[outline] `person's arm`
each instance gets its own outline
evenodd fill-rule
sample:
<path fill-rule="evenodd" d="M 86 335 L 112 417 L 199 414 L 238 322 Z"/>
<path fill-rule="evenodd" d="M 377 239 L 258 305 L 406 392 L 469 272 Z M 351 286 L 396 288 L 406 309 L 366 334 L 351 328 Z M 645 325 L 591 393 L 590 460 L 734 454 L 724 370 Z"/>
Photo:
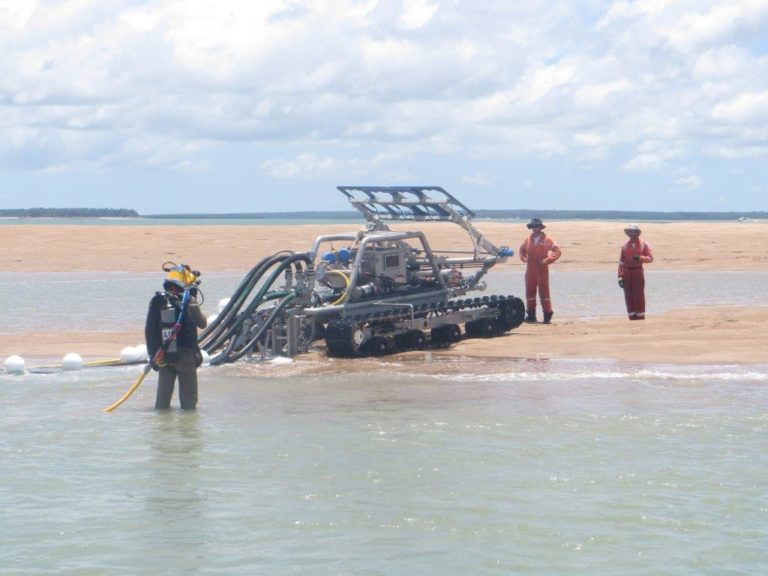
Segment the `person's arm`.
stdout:
<path fill-rule="evenodd" d="M 207 325 L 207 320 L 200 307 L 197 301 L 194 297 L 190 297 L 188 304 L 187 312 L 194 323 L 199 329 L 204 329 Z"/>
<path fill-rule="evenodd" d="M 520 259 L 523 263 L 527 263 L 528 259 L 528 253 L 527 246 L 528 242 L 527 240 L 522 243 L 518 252 L 519 257 Z"/>
<path fill-rule="evenodd" d="M 543 261 L 544 264 L 547 265 L 551 264 L 558 260 L 561 256 L 561 250 L 559 246 L 554 240 L 550 239 L 551 244 L 547 256 Z"/>
<path fill-rule="evenodd" d="M 640 260 L 644 263 L 652 263 L 654 259 L 652 249 L 648 243 L 644 242 L 643 245 L 642 251 L 640 256 Z"/>

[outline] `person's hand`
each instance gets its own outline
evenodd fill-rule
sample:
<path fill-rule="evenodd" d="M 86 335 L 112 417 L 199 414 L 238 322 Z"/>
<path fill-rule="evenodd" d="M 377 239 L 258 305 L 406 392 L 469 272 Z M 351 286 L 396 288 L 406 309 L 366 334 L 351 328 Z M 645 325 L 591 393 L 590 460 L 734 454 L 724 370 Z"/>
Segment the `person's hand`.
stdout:
<path fill-rule="evenodd" d="M 624 281 L 623 277 L 618 277 L 618 286 L 621 288 L 625 287 L 624 286 Z"/>
<path fill-rule="evenodd" d="M 640 259 L 641 259 L 639 255 L 636 255 L 632 257 L 632 260 L 635 261 L 640 261 Z"/>

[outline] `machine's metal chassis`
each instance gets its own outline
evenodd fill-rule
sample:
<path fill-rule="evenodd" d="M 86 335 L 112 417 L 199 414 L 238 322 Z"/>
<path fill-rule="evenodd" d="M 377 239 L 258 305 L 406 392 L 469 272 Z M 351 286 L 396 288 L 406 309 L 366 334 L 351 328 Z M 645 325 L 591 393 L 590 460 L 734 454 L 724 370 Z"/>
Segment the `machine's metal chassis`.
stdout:
<path fill-rule="evenodd" d="M 231 362 L 253 354 L 294 356 L 308 351 L 314 342 L 324 339 L 328 356 L 356 357 L 443 346 L 464 338 L 495 337 L 517 327 L 524 321 L 525 307 L 520 297 L 498 295 L 467 298 L 469 292 L 485 290 L 484 275 L 495 265 L 504 262 L 515 253 L 507 247 L 494 245 L 471 222 L 474 213 L 440 187 L 339 187 L 354 207 L 362 212 L 369 224 L 360 232 L 319 236 L 306 254 L 282 251 L 263 259 L 246 275 L 228 303 L 200 336 L 200 346 L 210 354 L 213 365 Z M 390 221 L 422 222 L 431 221 L 452 222 L 468 234 L 471 249 L 433 250 L 422 230 L 393 231 L 386 225 Z M 331 248 L 322 253 L 321 245 Z"/>

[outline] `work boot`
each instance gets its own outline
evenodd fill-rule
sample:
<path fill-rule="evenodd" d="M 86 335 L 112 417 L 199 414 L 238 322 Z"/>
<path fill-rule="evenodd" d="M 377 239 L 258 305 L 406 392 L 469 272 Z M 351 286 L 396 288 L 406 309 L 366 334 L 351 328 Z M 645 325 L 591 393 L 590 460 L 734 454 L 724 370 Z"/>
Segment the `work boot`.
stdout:
<path fill-rule="evenodd" d="M 546 324 L 551 324 L 551 320 L 553 315 L 553 312 L 544 312 L 544 318 L 543 323 Z"/>
<path fill-rule="evenodd" d="M 528 323 L 536 323 L 537 321 L 536 315 L 535 311 L 530 311 L 526 313 L 525 322 Z"/>

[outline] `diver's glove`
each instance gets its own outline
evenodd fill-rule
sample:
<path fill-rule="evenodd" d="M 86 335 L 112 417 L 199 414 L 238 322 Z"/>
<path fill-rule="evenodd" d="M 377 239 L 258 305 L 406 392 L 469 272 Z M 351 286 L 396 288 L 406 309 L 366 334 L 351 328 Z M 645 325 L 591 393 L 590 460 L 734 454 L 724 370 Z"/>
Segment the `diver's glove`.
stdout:
<path fill-rule="evenodd" d="M 624 288 L 624 281 L 623 277 L 618 277 L 618 285 L 620 288 Z"/>

